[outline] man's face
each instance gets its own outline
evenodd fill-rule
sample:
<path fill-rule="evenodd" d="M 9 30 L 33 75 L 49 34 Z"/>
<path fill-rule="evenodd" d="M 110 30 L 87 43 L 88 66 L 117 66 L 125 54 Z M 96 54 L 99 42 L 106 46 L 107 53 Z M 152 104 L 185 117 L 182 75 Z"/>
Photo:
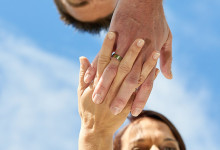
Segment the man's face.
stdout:
<path fill-rule="evenodd" d="M 83 22 L 92 22 L 102 18 L 104 18 L 109 15 L 113 12 L 115 7 L 118 0 L 61 0 L 61 1 L 68 12 L 68 13 L 76 19 Z"/>

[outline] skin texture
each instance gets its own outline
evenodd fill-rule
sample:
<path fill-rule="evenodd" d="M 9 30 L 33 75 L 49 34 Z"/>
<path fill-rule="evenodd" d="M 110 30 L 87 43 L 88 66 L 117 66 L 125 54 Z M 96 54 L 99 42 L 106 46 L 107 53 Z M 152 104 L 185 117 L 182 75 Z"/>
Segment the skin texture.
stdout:
<path fill-rule="evenodd" d="M 167 150 L 165 149 L 174 150 L 179 150 L 178 142 L 176 140 L 168 126 L 164 123 L 160 121 L 158 121 L 154 119 L 145 117 L 135 121 L 129 125 L 129 126 L 124 133 L 121 138 L 122 146 L 122 150 Z"/>
<path fill-rule="evenodd" d="M 87 22 L 92 22 L 98 19 L 103 18 L 107 16 L 112 13 L 116 5 L 117 1 L 118 0 L 61 0 L 63 4 L 69 13 L 71 15 L 75 18 L 80 21 Z M 78 4 L 84 1 L 85 3 L 85 1 L 89 3 L 85 6 L 75 7 L 69 4 Z"/>
<path fill-rule="evenodd" d="M 160 67 L 163 74 L 167 79 L 172 79 L 171 67 L 172 59 L 172 35 L 168 25 L 165 18 L 162 4 L 162 0 L 119 0 L 116 8 L 114 12 L 113 18 L 109 30 L 116 32 L 118 36 L 116 42 L 115 49 L 117 54 L 123 57 L 126 52 L 133 41 L 138 38 L 141 38 L 145 40 L 145 45 L 139 55 L 130 73 L 126 77 L 123 83 L 119 92 L 115 97 L 111 104 L 110 109 L 112 113 L 116 115 L 121 112 L 126 105 L 130 97 L 133 93 L 137 87 L 139 87 L 137 94 L 134 101 L 132 105 L 131 112 L 133 116 L 139 115 L 141 111 L 144 107 L 147 101 L 153 87 L 153 82 L 154 77 L 144 75 L 151 72 L 155 73 L 155 69 L 148 69 L 144 70 L 143 67 L 147 61 L 151 58 L 151 53 L 156 50 L 156 51 L 160 51 Z M 106 95 L 113 80 L 118 66 L 111 61 L 107 67 L 112 71 L 107 74 L 103 74 L 102 77 L 103 80 L 100 80 L 93 94 L 93 100 L 97 104 L 102 103 Z M 95 75 L 96 68 L 98 55 L 91 65 L 86 73 L 84 81 L 88 83 L 92 81 Z M 99 95 L 98 99 L 96 99 L 95 95 Z"/>
<path fill-rule="evenodd" d="M 119 68 L 116 73 L 116 76 L 108 92 L 104 102 L 98 106 L 92 102 L 92 94 L 102 74 L 102 72 L 106 72 L 106 67 L 110 61 L 110 60 L 114 60 L 115 63 L 119 63 L 115 58 L 111 58 L 111 55 L 115 41 L 116 37 L 115 33 L 109 32 L 104 41 L 103 46 L 99 54 L 98 64 L 97 75 L 93 83 L 89 84 L 84 82 L 84 78 L 86 70 L 90 67 L 89 61 L 84 57 L 80 57 L 80 70 L 78 92 L 78 104 L 79 112 L 81 119 L 81 128 L 79 140 L 79 150 L 100 150 L 98 149 L 112 150 L 113 142 L 112 143 L 113 135 L 116 131 L 123 123 L 128 115 L 130 111 L 131 105 L 134 99 L 134 96 L 131 97 L 125 108 L 121 113 L 117 115 L 113 115 L 109 109 L 110 104 L 118 90 L 122 82 L 125 77 L 129 72 L 134 64 L 135 60 L 142 48 L 144 44 L 142 39 L 135 40 L 129 49 L 124 58 L 120 63 Z M 153 61 L 148 63 L 156 63 L 156 60 L 151 60 Z M 125 68 L 130 68 L 127 70 L 122 70 Z M 157 74 L 154 74 L 154 78 L 156 78 Z M 153 55 L 158 52 L 153 52 L 152 55 Z"/>

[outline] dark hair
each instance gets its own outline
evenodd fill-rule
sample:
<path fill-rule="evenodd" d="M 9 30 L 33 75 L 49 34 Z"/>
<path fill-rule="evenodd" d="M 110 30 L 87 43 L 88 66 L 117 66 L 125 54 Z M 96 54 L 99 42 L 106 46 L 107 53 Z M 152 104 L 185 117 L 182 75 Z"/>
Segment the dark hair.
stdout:
<path fill-rule="evenodd" d="M 59 11 L 61 20 L 63 20 L 67 25 L 71 25 L 77 29 L 82 32 L 88 32 L 94 34 L 98 34 L 101 30 L 105 30 L 107 31 L 109 27 L 112 17 L 113 13 L 103 18 L 95 20 L 96 21 L 90 22 L 83 22 L 76 19 L 67 12 L 65 7 L 64 6 L 61 2 L 60 0 L 54 0 L 55 3 L 58 10 Z"/>
<path fill-rule="evenodd" d="M 157 112 L 144 110 L 139 116 L 135 117 L 131 116 L 127 118 L 130 120 L 130 124 L 129 124 L 120 131 L 116 136 L 114 140 L 114 150 L 121 150 L 121 138 L 124 133 L 127 129 L 131 123 L 135 121 L 145 117 L 154 119 L 160 121 L 164 123 L 169 127 L 172 132 L 174 136 L 178 142 L 180 150 L 186 150 L 186 148 L 183 140 L 180 134 L 176 128 L 166 117 L 161 114 Z"/>

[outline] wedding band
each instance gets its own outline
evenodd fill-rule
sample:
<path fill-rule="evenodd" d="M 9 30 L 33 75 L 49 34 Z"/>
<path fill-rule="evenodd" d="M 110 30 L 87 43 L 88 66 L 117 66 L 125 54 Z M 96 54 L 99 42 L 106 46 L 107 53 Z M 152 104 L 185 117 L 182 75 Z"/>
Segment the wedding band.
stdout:
<path fill-rule="evenodd" d="M 114 54 L 111 56 L 115 58 L 119 61 L 120 61 L 124 58 L 114 53 Z"/>

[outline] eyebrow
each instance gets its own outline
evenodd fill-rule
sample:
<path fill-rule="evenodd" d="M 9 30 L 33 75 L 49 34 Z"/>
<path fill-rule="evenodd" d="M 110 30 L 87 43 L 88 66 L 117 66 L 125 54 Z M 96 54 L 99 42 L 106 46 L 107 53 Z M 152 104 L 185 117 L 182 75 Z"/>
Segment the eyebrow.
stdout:
<path fill-rule="evenodd" d="M 73 7 L 82 7 L 88 5 L 90 3 L 87 1 L 83 1 L 79 3 L 72 3 L 71 1 L 67 0 L 67 3 Z"/>
<path fill-rule="evenodd" d="M 164 141 L 173 141 L 178 143 L 178 141 L 174 139 L 170 138 L 165 138 Z"/>
<path fill-rule="evenodd" d="M 132 143 L 135 142 L 145 142 L 147 140 L 143 138 L 139 138 L 141 139 L 133 140 Z M 165 138 L 164 141 L 171 141 L 179 143 L 178 142 L 178 141 L 174 139 L 170 138 Z"/>

